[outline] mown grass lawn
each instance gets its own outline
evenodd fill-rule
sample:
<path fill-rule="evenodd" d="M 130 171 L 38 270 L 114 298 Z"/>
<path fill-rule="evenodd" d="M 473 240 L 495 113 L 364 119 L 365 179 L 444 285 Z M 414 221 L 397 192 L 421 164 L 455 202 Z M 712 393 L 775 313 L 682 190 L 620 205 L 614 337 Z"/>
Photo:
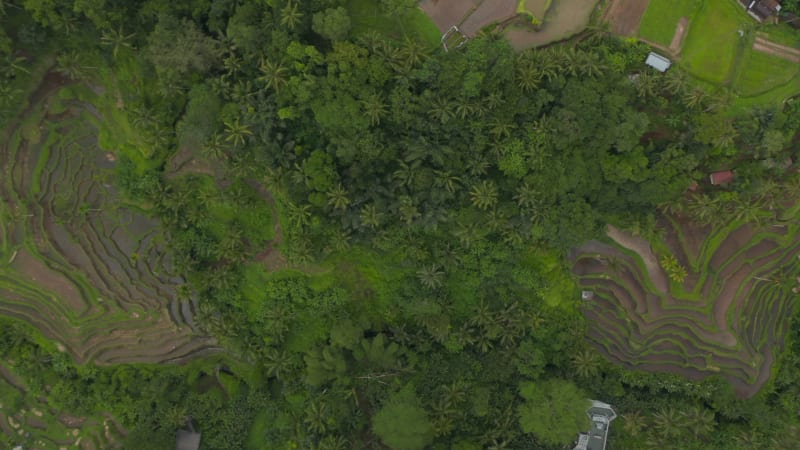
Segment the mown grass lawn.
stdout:
<path fill-rule="evenodd" d="M 415 8 L 405 17 L 388 18 L 381 13 L 379 3 L 374 0 L 350 0 L 347 4 L 353 27 L 352 32 L 354 36 L 362 35 L 370 31 L 375 31 L 397 40 L 401 40 L 405 37 L 410 37 L 434 46 L 438 46 L 441 38 L 441 33 L 436 26 L 421 9 Z"/>
<path fill-rule="evenodd" d="M 671 42 L 678 23 L 681 17 L 686 17 L 691 20 L 698 8 L 702 2 L 699 0 L 650 0 L 646 11 L 640 23 L 639 30 L 639 36 L 644 39 L 665 46 L 669 46 Z M 690 29 L 694 24 L 690 23 Z"/>
<path fill-rule="evenodd" d="M 708 82 L 723 85 L 730 81 L 738 54 L 750 40 L 739 36 L 738 30 L 752 27 L 752 21 L 737 4 L 729 0 L 706 0 L 702 5 L 691 22 L 684 46 L 681 58 L 681 65 L 695 77 Z"/>
<path fill-rule="evenodd" d="M 800 91 L 800 68 L 797 64 L 778 57 L 754 50 L 750 47 L 744 51 L 740 70 L 734 80 L 733 87 L 739 94 L 745 97 L 750 97 L 763 94 L 787 83 L 794 83 L 796 90 Z"/>

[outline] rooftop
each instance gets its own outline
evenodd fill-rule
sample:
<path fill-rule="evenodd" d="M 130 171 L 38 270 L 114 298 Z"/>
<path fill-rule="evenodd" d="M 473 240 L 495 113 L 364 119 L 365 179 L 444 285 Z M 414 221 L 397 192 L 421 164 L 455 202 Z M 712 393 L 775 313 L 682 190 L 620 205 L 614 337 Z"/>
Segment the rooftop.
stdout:
<path fill-rule="evenodd" d="M 710 183 L 713 185 L 717 185 L 726 184 L 732 182 L 734 178 L 733 172 L 729 170 L 721 171 L 710 174 Z"/>
<path fill-rule="evenodd" d="M 608 432 L 610 424 L 617 416 L 611 405 L 596 400 L 592 400 L 592 406 L 587 410 L 587 414 L 590 418 L 592 422 L 591 429 L 586 433 L 580 433 L 577 444 L 573 450 L 605 450 Z"/>
<path fill-rule="evenodd" d="M 652 67 L 660 72 L 665 72 L 671 65 L 671 61 L 665 57 L 658 54 L 654 52 L 651 52 L 646 59 L 645 64 Z"/>
<path fill-rule="evenodd" d="M 201 434 L 196 432 L 183 430 L 178 430 L 177 435 L 176 450 L 197 450 L 200 448 L 200 444 Z"/>

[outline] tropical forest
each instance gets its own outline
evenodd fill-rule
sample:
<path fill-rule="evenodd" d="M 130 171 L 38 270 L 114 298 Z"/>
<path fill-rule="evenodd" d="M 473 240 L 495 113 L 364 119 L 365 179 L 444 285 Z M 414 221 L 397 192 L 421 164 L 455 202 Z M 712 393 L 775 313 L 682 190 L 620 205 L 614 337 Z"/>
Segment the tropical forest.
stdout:
<path fill-rule="evenodd" d="M 800 449 L 800 64 L 800 2 L 794 0 L 245 0 L 0 0 L 0 449 L 502 450 Z"/>

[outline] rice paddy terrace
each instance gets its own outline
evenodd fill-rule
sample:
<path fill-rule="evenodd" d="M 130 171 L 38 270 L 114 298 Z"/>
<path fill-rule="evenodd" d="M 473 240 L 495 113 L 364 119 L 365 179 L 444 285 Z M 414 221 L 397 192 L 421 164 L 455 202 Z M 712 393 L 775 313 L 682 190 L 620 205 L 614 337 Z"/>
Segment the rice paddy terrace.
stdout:
<path fill-rule="evenodd" d="M 631 368 L 680 374 L 694 380 L 717 374 L 730 381 L 738 396 L 747 397 L 754 395 L 768 380 L 776 357 L 780 350 L 800 284 L 800 241 L 797 237 L 798 225 L 790 219 L 795 213 L 784 213 L 786 221 L 760 227 L 737 223 L 713 229 L 696 225 L 682 218 L 661 218 L 659 229 L 662 237 L 651 242 L 612 227 L 608 229 L 609 242 L 591 241 L 572 251 L 573 271 L 579 278 L 581 286 L 592 299 L 584 302 L 584 313 L 589 324 L 588 339 L 599 351 L 612 361 Z M 675 276 L 674 269 L 665 270 L 665 259 L 670 259 L 682 267 L 682 275 Z"/>
<path fill-rule="evenodd" d="M 97 141 L 97 117 L 91 106 L 63 95 L 66 81 L 51 73 L 47 75 L 30 100 L 28 109 L 4 130 L 0 142 L 0 199 L 0 313 L 26 321 L 57 342 L 59 348 L 72 354 L 78 362 L 92 361 L 99 364 L 134 362 L 181 362 L 192 357 L 217 351 L 213 341 L 195 328 L 193 314 L 196 304 L 176 294 L 184 281 L 173 274 L 169 253 L 165 251 L 166 239 L 158 222 L 123 201 L 113 184 L 115 156 L 99 148 Z"/>

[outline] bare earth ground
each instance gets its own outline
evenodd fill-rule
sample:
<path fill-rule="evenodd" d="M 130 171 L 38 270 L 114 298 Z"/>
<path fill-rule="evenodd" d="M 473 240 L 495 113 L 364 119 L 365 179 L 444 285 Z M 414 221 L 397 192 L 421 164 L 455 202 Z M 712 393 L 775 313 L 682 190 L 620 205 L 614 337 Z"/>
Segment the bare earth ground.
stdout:
<path fill-rule="evenodd" d="M 795 63 L 800 63 L 800 49 L 798 49 L 786 46 L 769 41 L 757 35 L 753 45 L 753 49 L 765 53 L 770 54 Z"/>
<path fill-rule="evenodd" d="M 483 0 L 474 12 L 460 25 L 460 29 L 468 36 L 473 37 L 484 27 L 493 23 L 503 22 L 516 16 L 517 0 Z"/>
<path fill-rule="evenodd" d="M 675 55 L 679 54 L 682 47 L 683 41 L 688 31 L 689 21 L 687 17 L 682 17 L 677 24 L 675 33 L 672 40 L 669 48 Z"/>
<path fill-rule="evenodd" d="M 479 5 L 480 0 L 424 0 L 419 7 L 427 14 L 443 34 L 445 32 L 455 25 L 460 25 L 465 18 L 466 15 Z"/>
<path fill-rule="evenodd" d="M 635 252 L 642 258 L 650 278 L 658 290 L 662 293 L 667 293 L 669 289 L 669 281 L 647 241 L 639 237 L 634 236 L 611 225 L 607 227 L 607 235 L 620 245 Z"/>
<path fill-rule="evenodd" d="M 522 50 L 533 47 L 538 47 L 568 38 L 582 31 L 589 22 L 591 15 L 599 0 L 561 0 L 553 2 L 544 20 L 544 24 L 538 32 L 529 28 L 517 27 L 510 27 L 506 29 L 504 34 L 516 50 Z"/>
<path fill-rule="evenodd" d="M 603 21 L 610 23 L 610 31 L 615 34 L 626 36 L 635 36 L 638 31 L 640 22 L 647 8 L 649 0 L 614 0 L 604 14 Z"/>

